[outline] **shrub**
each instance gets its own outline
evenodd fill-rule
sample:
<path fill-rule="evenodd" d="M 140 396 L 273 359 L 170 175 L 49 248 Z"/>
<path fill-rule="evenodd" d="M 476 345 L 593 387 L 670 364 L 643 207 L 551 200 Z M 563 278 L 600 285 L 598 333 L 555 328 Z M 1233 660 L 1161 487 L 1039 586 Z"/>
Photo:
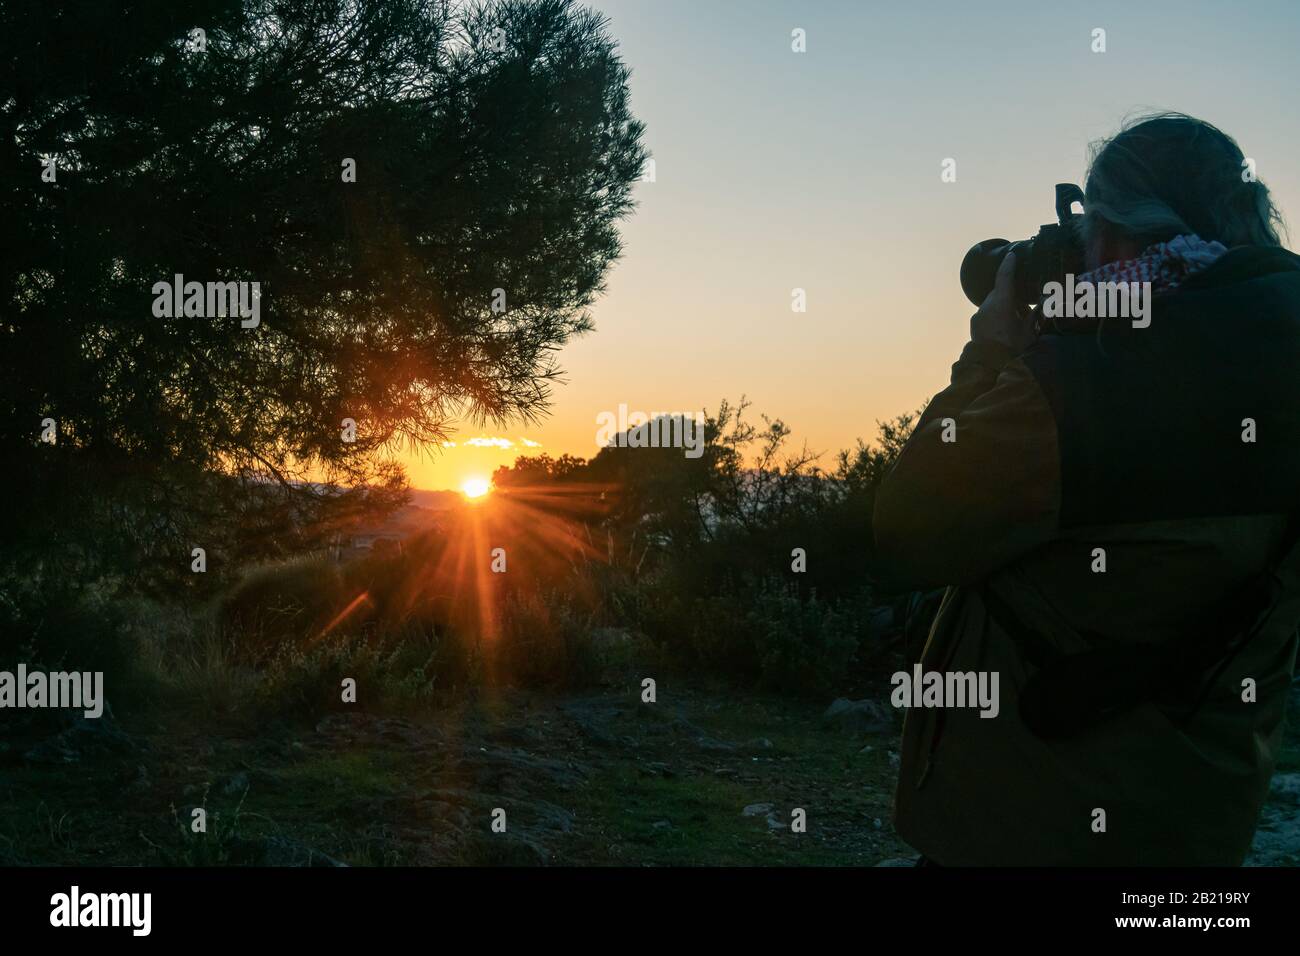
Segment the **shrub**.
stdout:
<path fill-rule="evenodd" d="M 803 694 L 828 694 L 842 680 L 858 649 L 859 639 L 853 618 L 835 607 L 818 600 L 815 594 L 805 601 L 787 587 L 769 587 L 760 592 L 754 608 L 746 615 L 746 625 L 752 631 L 763 684 L 777 690 Z"/>
<path fill-rule="evenodd" d="M 485 649 L 489 665 L 503 682 L 521 686 L 557 689 L 590 684 L 598 677 L 600 666 L 592 637 L 592 615 L 578 607 L 561 590 L 518 592 L 508 596 L 501 612 L 499 642 Z"/>
<path fill-rule="evenodd" d="M 0 588 L 0 668 L 12 671 L 20 661 L 30 670 L 104 672 L 105 698 L 118 703 L 131 696 L 139 676 L 136 666 L 135 644 L 128 622 L 127 606 L 116 597 L 116 588 L 111 581 L 101 580 L 86 587 L 65 581 L 47 580 L 36 574 L 21 578 L 9 577 Z M 39 711 L 41 723 L 59 718 L 56 710 Z M 35 719 L 38 714 L 22 710 L 27 719 Z"/>
<path fill-rule="evenodd" d="M 636 603 L 638 625 L 663 646 L 670 656 L 688 666 L 698 666 L 718 674 L 784 692 L 813 695 L 830 693 L 842 685 L 858 653 L 871 597 L 864 586 L 857 597 L 836 602 L 822 601 L 817 595 L 801 596 L 795 587 L 778 579 L 741 582 L 715 595 L 692 596 L 673 586 L 670 578 L 658 579 Z"/>
<path fill-rule="evenodd" d="M 236 658 L 257 662 L 277 653 L 283 645 L 296 645 L 322 633 L 347 604 L 346 592 L 338 566 L 324 557 L 309 555 L 300 558 L 255 566 L 218 601 L 217 622 Z"/>
<path fill-rule="evenodd" d="M 480 666 L 475 649 L 450 636 L 409 628 L 403 632 L 378 635 L 369 630 L 335 633 L 304 645 L 285 645 L 264 664 L 253 705 L 258 715 L 315 718 L 324 713 L 356 709 L 367 712 L 412 713 L 427 709 L 479 680 Z M 356 705 L 342 702 L 342 680 L 354 678 L 357 688 Z"/>

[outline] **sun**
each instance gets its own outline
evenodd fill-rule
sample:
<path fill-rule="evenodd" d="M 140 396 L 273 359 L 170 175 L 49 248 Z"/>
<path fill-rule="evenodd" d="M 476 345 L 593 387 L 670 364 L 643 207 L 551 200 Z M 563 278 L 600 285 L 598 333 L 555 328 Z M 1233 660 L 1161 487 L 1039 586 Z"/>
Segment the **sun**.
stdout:
<path fill-rule="evenodd" d="M 488 479 L 478 476 L 466 479 L 462 484 L 461 490 L 465 497 L 472 500 L 481 499 L 489 493 L 491 485 Z"/>

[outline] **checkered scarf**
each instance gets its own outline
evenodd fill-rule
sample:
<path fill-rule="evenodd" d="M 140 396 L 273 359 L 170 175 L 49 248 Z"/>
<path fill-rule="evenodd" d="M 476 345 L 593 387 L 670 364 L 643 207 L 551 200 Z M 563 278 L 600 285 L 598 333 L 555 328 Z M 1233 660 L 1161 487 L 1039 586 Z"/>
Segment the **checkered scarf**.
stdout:
<path fill-rule="evenodd" d="M 1167 242 L 1154 244 L 1143 251 L 1140 257 L 1109 263 L 1076 278 L 1076 283 L 1121 282 L 1128 283 L 1150 282 L 1152 294 L 1174 289 L 1188 278 L 1208 267 L 1227 251 L 1226 247 L 1217 241 L 1206 241 L 1193 234 L 1178 236 Z"/>

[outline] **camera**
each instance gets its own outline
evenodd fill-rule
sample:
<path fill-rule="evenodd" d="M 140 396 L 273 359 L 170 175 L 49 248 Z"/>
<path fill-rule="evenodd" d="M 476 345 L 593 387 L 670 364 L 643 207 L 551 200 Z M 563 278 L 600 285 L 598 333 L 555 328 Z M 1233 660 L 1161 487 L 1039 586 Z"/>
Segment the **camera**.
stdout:
<path fill-rule="evenodd" d="M 964 257 L 960 271 L 961 286 L 968 299 L 979 306 L 992 290 L 999 267 L 1009 251 L 1016 254 L 1014 285 L 1016 302 L 1024 308 L 1036 305 L 1042 296 L 1044 286 L 1051 281 L 1064 282 L 1066 274 L 1077 274 L 1083 271 L 1084 253 L 1082 234 L 1082 214 L 1072 212 L 1072 203 L 1084 201 L 1084 193 L 1078 185 L 1064 183 L 1055 185 L 1057 223 L 1043 225 L 1034 238 L 1012 242 L 1004 239 L 988 239 L 974 245 Z"/>

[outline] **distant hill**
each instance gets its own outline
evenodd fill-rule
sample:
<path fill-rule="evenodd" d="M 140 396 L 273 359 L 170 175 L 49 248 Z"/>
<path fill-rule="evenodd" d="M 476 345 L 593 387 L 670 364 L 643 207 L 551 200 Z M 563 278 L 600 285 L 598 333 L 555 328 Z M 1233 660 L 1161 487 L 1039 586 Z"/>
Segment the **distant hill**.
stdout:
<path fill-rule="evenodd" d="M 459 492 L 445 490 L 436 491 L 411 489 L 410 505 L 432 511 L 444 511 L 462 503 L 462 497 Z"/>
<path fill-rule="evenodd" d="M 349 560 L 380 546 L 381 542 L 397 544 L 415 535 L 431 531 L 440 534 L 443 514 L 464 503 L 462 497 L 456 492 L 413 490 L 410 502 L 394 512 L 381 522 L 371 524 L 359 522 L 341 534 L 336 544 L 336 557 L 340 560 Z"/>

